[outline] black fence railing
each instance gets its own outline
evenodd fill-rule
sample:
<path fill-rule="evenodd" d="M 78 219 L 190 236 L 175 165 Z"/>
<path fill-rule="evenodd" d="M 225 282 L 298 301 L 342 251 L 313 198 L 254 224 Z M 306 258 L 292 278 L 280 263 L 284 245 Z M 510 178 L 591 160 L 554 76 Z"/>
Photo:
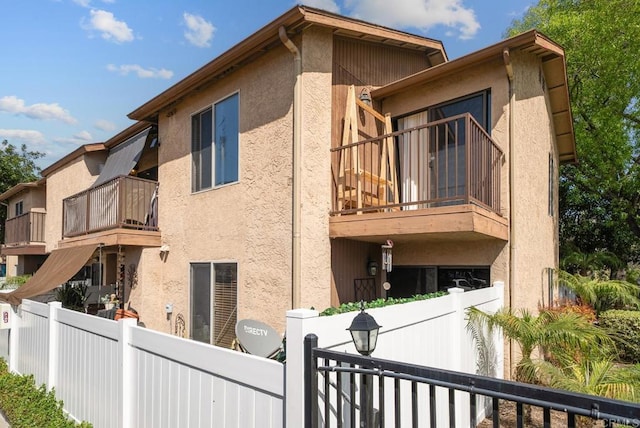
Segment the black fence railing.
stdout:
<path fill-rule="evenodd" d="M 309 334 L 305 339 L 305 427 L 413 427 L 424 426 L 475 427 L 487 417 L 493 427 L 507 426 L 526 427 L 528 415 L 533 408 L 542 409 L 543 426 L 550 427 L 552 411 L 564 413 L 563 426 L 575 427 L 579 417 L 604 421 L 605 428 L 619 425 L 640 427 L 640 404 L 615 400 L 471 374 L 450 371 L 380 359 L 365 357 L 317 348 L 317 337 Z M 515 403 L 516 414 L 515 421 L 507 424 L 500 420 L 500 405 L 506 402 Z"/>

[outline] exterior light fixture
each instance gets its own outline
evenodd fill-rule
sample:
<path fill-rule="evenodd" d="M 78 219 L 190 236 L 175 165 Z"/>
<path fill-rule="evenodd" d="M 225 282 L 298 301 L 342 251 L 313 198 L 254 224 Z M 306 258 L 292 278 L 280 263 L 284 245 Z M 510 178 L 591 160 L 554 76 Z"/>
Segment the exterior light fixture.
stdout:
<path fill-rule="evenodd" d="M 352 336 L 353 341 L 357 351 L 364 356 L 368 356 L 375 350 L 378 334 L 380 327 L 372 316 L 364 312 L 364 302 L 361 300 L 361 311 L 353 320 L 350 327 L 348 329 Z"/>
<path fill-rule="evenodd" d="M 359 96 L 360 101 L 361 101 L 368 106 L 372 106 L 372 101 L 370 93 L 368 89 L 367 88 L 363 88 L 360 93 Z"/>
<path fill-rule="evenodd" d="M 379 266 L 377 262 L 372 260 L 369 260 L 367 263 L 367 273 L 371 276 L 375 276 L 377 275 Z"/>

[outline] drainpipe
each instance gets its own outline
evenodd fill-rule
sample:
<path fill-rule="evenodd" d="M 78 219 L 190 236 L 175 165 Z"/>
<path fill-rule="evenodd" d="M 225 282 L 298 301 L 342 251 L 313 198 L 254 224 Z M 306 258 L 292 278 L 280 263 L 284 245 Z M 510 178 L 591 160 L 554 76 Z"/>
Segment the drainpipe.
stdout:
<path fill-rule="evenodd" d="M 510 51 L 508 47 L 503 50 L 503 58 L 508 79 L 509 91 L 509 122 L 508 126 L 509 154 L 509 287 L 508 285 L 509 295 L 508 300 L 510 309 L 512 309 L 514 288 L 515 266 L 516 247 L 514 243 L 515 238 L 514 219 L 515 208 L 516 204 L 514 196 L 514 145 L 513 141 L 514 133 L 514 107 L 515 101 L 514 86 L 513 82 L 514 78 L 513 70 L 510 58 Z M 510 366 L 513 366 L 514 356 L 514 348 L 513 341 L 509 340 L 509 346 Z"/>
<path fill-rule="evenodd" d="M 294 59 L 294 71 L 296 78 L 294 87 L 293 110 L 293 132 L 292 199 L 293 212 L 292 217 L 292 309 L 296 309 L 301 307 L 301 166 L 301 112 L 302 78 L 302 67 L 300 51 L 288 37 L 285 29 L 282 25 L 279 29 L 279 35 L 280 39 L 293 55 Z"/>

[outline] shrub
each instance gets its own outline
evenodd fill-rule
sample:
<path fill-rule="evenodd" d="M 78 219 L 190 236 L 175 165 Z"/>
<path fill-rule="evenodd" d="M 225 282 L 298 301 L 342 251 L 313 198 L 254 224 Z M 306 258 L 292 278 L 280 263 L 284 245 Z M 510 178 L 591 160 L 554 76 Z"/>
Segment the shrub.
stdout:
<path fill-rule="evenodd" d="M 5 359 L 0 359 L 0 406 L 4 412 L 12 428 L 50 427 L 55 428 L 78 427 L 87 428 L 93 426 L 85 422 L 78 424 L 67 418 L 63 411 L 62 402 L 56 399 L 54 391 L 47 391 L 44 385 L 36 387 L 33 375 L 19 375 L 9 372 Z"/>
<path fill-rule="evenodd" d="M 368 302 L 364 302 L 364 309 L 377 308 L 392 305 L 430 299 L 447 295 L 447 292 L 441 292 L 417 295 L 409 298 L 396 298 L 390 297 L 385 299 L 381 298 Z M 331 307 L 326 309 L 319 314 L 319 316 L 327 316 L 349 312 L 360 310 L 361 306 L 361 302 L 350 302 L 341 304 L 339 307 Z"/>
<path fill-rule="evenodd" d="M 552 307 L 546 308 L 544 309 L 551 312 L 560 313 L 572 313 L 580 315 L 587 319 L 590 322 L 595 322 L 597 318 L 595 310 L 591 306 L 584 304 L 577 304 L 570 301 L 564 301 Z"/>
<path fill-rule="evenodd" d="M 621 361 L 633 363 L 640 363 L 640 311 L 611 310 L 600 313 L 599 321 L 601 326 L 611 331 L 618 350 L 618 356 Z"/>
<path fill-rule="evenodd" d="M 31 278 L 31 275 L 19 275 L 21 276 L 17 276 L 7 277 L 4 283 L 1 288 L 4 289 L 15 289 L 19 287 L 24 284 L 27 280 Z"/>

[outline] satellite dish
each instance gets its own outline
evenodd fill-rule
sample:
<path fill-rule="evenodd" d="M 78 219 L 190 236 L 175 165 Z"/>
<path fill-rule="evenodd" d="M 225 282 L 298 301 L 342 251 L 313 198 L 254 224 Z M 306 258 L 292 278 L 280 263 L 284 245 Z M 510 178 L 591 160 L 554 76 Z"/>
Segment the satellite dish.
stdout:
<path fill-rule="evenodd" d="M 255 320 L 247 319 L 237 321 L 235 329 L 236 335 L 242 348 L 251 354 L 266 357 L 272 356 L 280 347 L 282 341 L 277 331 L 265 323 Z"/>

